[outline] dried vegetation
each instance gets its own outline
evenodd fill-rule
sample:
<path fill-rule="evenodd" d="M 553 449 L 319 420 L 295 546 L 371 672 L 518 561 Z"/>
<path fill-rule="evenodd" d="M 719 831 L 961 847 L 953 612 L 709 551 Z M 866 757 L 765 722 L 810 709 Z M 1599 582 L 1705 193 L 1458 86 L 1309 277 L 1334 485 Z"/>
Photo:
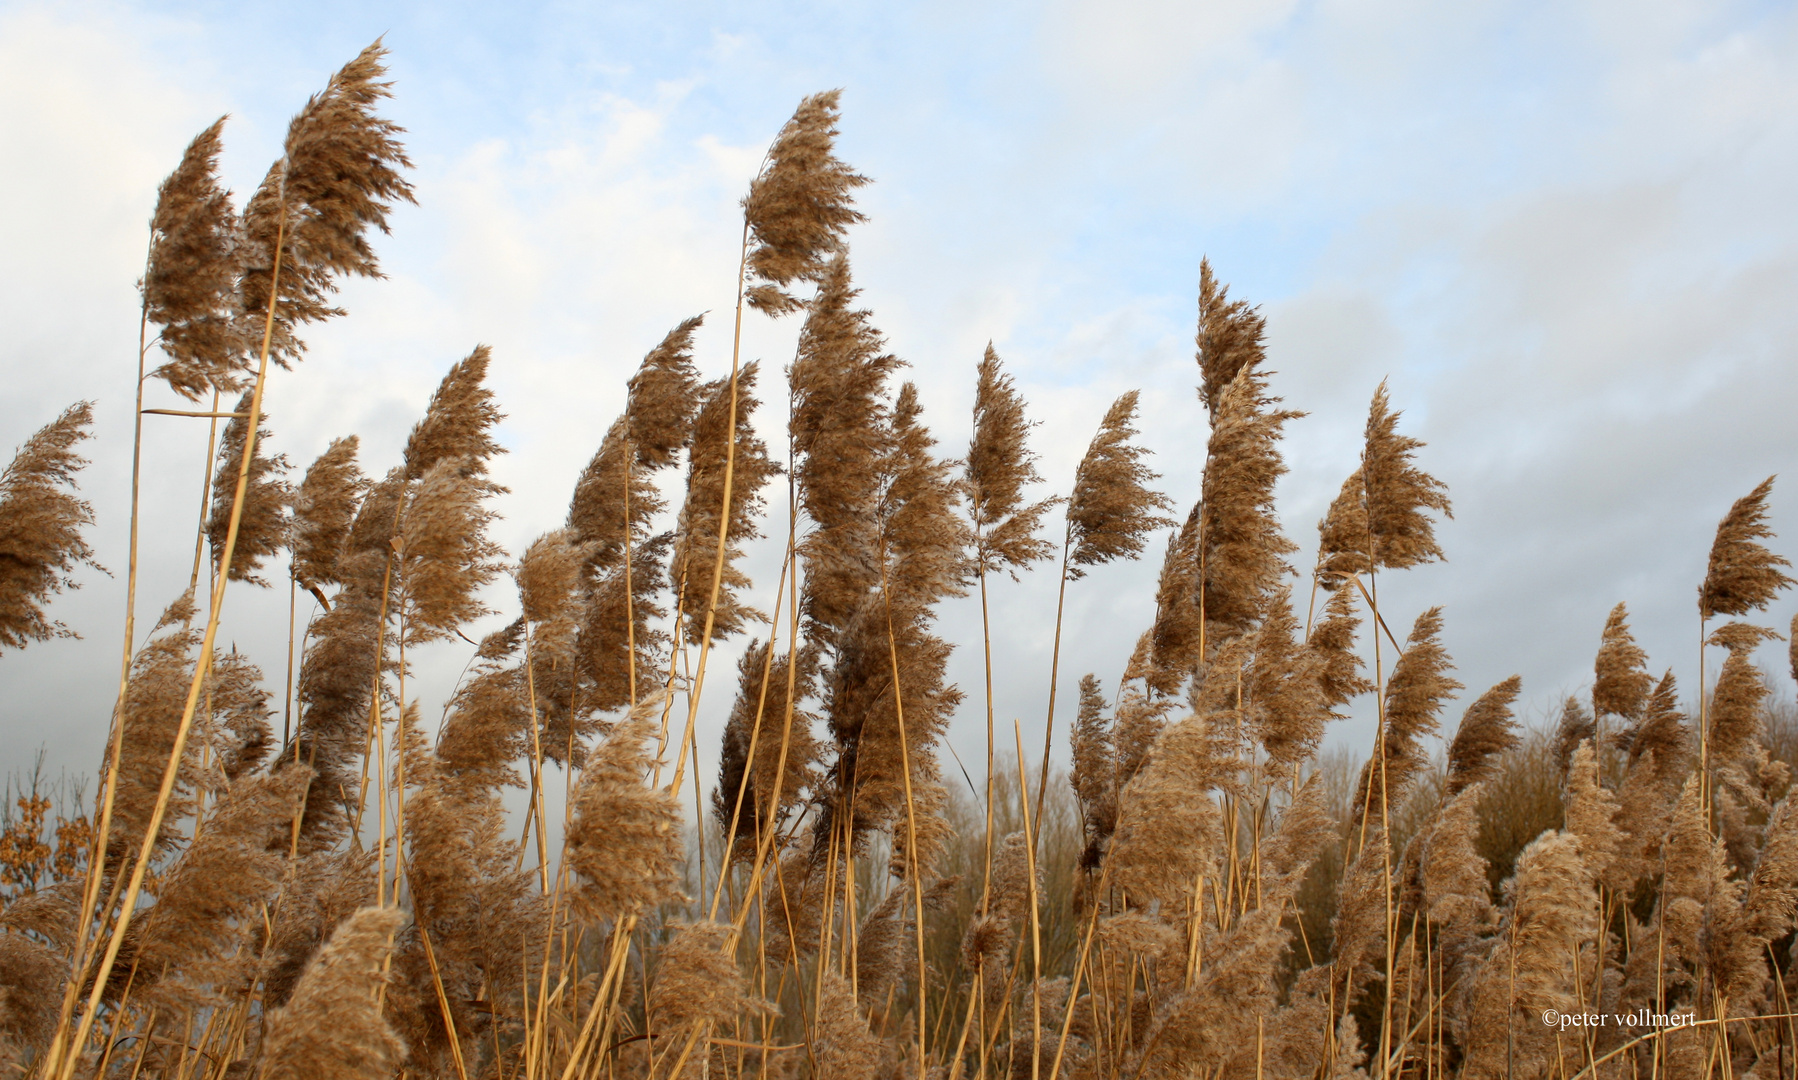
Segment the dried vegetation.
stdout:
<path fill-rule="evenodd" d="M 1201 266 L 1196 361 L 1209 439 L 1198 502 L 1177 522 L 1137 435 L 1134 391 L 1110 405 L 1063 497 L 1042 488 L 1026 400 L 991 347 L 978 362 L 967 456 L 950 460 L 854 285 L 847 250 L 861 176 L 835 156 L 837 93 L 808 97 L 777 136 L 746 197 L 737 318 L 799 315 L 784 440 L 750 424 L 771 373 L 738 360 L 708 382 L 694 356 L 694 316 L 646 355 L 572 494 L 567 519 L 513 558 L 491 541 L 499 413 L 484 345 L 450 368 L 392 470 L 365 474 L 347 434 L 300 473 L 268 449 L 266 367 L 303 358 L 299 327 L 329 317 L 338 276 L 379 274 L 369 235 L 410 192 L 377 43 L 350 63 L 295 117 L 281 158 L 239 212 L 216 178 L 223 121 L 200 134 L 159 193 L 143 290 L 143 378 L 198 403 L 216 435 L 191 589 L 127 652 L 93 812 L 24 787 L 0 834 L 0 1072 L 41 1077 L 926 1078 L 1776 1077 L 1794 1075 L 1798 819 L 1787 799 L 1798 724 L 1749 655 L 1776 632 L 1752 621 L 1791 583 L 1765 523 L 1771 478 L 1727 511 L 1699 593 L 1700 636 L 1721 667 L 1693 717 L 1632 638 L 1622 603 L 1599 629 L 1590 700 L 1568 699 L 1553 730 L 1520 730 L 1517 677 L 1482 691 L 1458 719 L 1441 609 L 1419 614 L 1402 644 L 1379 613 L 1380 576 L 1444 557 L 1434 527 L 1451 507 L 1382 384 L 1372 397 L 1363 452 L 1319 527 L 1319 561 L 1303 589 L 1273 501 L 1287 411 L 1266 365 L 1264 317 Z M 988 629 L 985 776 L 962 785 L 940 754 L 965 695 L 948 681 L 941 604 L 1056 561 L 1055 513 L 1062 514 L 1058 592 L 1168 533 L 1151 619 L 1120 678 L 1080 678 L 1064 779 L 1024 768 L 1021 735 L 996 729 Z M 81 403 L 25 442 L 0 481 L 0 645 L 12 651 L 67 631 L 44 606 L 93 555 L 81 536 L 93 510 L 72 493 L 90 409 Z M 247 657 L 215 648 L 229 584 L 265 586 L 286 567 L 289 589 L 317 600 L 285 698 Z M 688 852 L 684 788 L 712 644 L 754 634 L 742 654 L 697 858 Z M 517 617 L 475 642 L 439 724 L 421 719 L 409 650 L 462 640 L 511 580 Z M 1379 722 L 1367 759 L 1322 750 L 1324 732 L 1360 698 Z M 787 542 L 774 589 L 746 576 L 743 545 L 764 533 Z M 566 805 L 550 806 L 548 769 L 568 774 Z M 1048 728 L 1062 659 L 1058 606 Z M 1549 1015 L 1609 1017 L 1600 1025 L 1543 1023 Z"/>

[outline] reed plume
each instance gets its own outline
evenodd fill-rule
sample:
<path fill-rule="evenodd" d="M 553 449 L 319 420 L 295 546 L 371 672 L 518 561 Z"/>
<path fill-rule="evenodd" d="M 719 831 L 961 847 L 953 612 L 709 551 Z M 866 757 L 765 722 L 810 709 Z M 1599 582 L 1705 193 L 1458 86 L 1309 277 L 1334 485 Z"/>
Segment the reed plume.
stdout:
<path fill-rule="evenodd" d="M 238 970 L 255 954 L 229 955 L 252 916 L 259 925 L 262 905 L 272 897 L 281 878 L 287 837 L 298 803 L 311 778 L 304 769 L 292 769 L 276 775 L 247 776 L 228 790 L 209 814 L 203 832 L 163 874 L 156 902 L 138 923 L 130 978 L 136 998 L 181 1007 L 202 1007 L 207 1002 L 198 989 L 209 984 L 227 985 L 247 974 Z M 126 980 L 114 976 L 121 991 Z"/>
<path fill-rule="evenodd" d="M 92 506 L 73 493 L 78 472 L 88 463 L 74 452 L 92 421 L 92 403 L 78 402 L 33 435 L 20 447 L 0 478 L 0 647 L 22 649 L 32 642 L 76 635 L 65 625 L 46 616 L 45 604 L 64 589 L 80 587 L 70 575 L 78 565 L 99 566 L 81 531 L 93 522 Z"/>
<path fill-rule="evenodd" d="M 432 397 L 424 415 L 411 431 L 404 449 L 404 474 L 406 481 L 420 481 L 434 468 L 447 460 L 460 460 L 467 472 L 485 475 L 490 457 L 507 452 L 492 436 L 492 429 L 505 418 L 496 405 L 494 395 L 486 383 L 491 364 L 491 347 L 478 344 L 467 357 L 452 365 Z"/>
<path fill-rule="evenodd" d="M 234 650 L 217 658 L 213 667 L 210 689 L 213 717 L 211 737 L 217 770 L 229 784 L 261 767 L 275 746 L 272 725 L 271 694 L 261 686 L 262 673 L 245 655 Z"/>
<path fill-rule="evenodd" d="M 1420 614 L 1385 687 L 1384 727 L 1373 755 L 1362 771 L 1354 802 L 1358 824 L 1382 820 L 1387 807 L 1397 806 L 1410 782 L 1427 765 L 1421 740 L 1436 731 L 1442 704 L 1463 686 L 1446 674 L 1453 666 L 1439 641 L 1442 623 L 1439 607 Z"/>
<path fill-rule="evenodd" d="M 271 1080 L 379 1080 L 390 1075 L 403 1056 L 399 1040 L 382 1015 L 380 1003 L 386 976 L 383 962 L 390 954 L 404 915 L 396 908 L 370 908 L 359 910 L 336 929 L 329 942 L 308 965 L 286 1007 L 270 1016 L 262 1051 L 264 1060 L 261 1075 Z"/>
<path fill-rule="evenodd" d="M 134 656 L 131 681 L 121 708 L 122 735 L 119 745 L 118 779 L 112 797 L 112 833 L 105 840 L 108 873 L 116 873 L 119 861 L 142 844 L 175 743 L 175 732 L 180 722 L 199 633 L 190 625 L 195 613 L 191 592 L 175 600 L 152 629 L 151 639 Z M 172 802 L 156 836 L 156 850 L 166 851 L 180 839 L 179 820 L 194 809 L 193 796 L 199 779 L 199 743 L 191 741 L 185 749 Z"/>
<path fill-rule="evenodd" d="M 334 440 L 308 469 L 300 485 L 292 492 L 290 537 L 293 579 L 308 591 L 341 583 L 338 563 L 344 554 L 357 507 L 369 484 L 357 467 L 358 438 L 354 435 Z"/>
<path fill-rule="evenodd" d="M 886 455 L 876 464 L 875 495 L 869 527 L 874 591 L 863 595 L 836 643 L 836 663 L 824 676 L 825 712 L 837 753 L 829 768 L 828 812 L 819 819 L 822 840 L 841 815 L 848 814 L 854 836 L 900 820 L 906 805 L 907 761 L 913 787 L 936 780 L 935 746 L 963 695 L 945 679 L 952 645 L 934 634 L 935 605 L 945 597 L 963 595 L 969 530 L 957 509 L 960 493 L 952 477 L 953 464 L 931 454 L 933 440 L 922 422 L 915 386 L 902 386 L 892 408 Z"/>
<path fill-rule="evenodd" d="M 17 1068 L 20 1075 L 25 1073 L 23 1057 L 42 1048 L 55 1032 L 58 1020 L 58 1004 L 69 975 L 68 961 L 58 951 L 14 929 L 0 935 L 0 987 L 6 988 L 0 994 L 0 1060 Z"/>
<path fill-rule="evenodd" d="M 1736 500 L 1717 528 L 1704 581 L 1699 590 L 1699 612 L 1705 621 L 1719 614 L 1740 616 L 1767 607 L 1777 592 L 1793 584 L 1794 579 L 1778 568 L 1792 565 L 1789 560 L 1770 551 L 1758 541 L 1774 536 L 1765 523 L 1767 500 L 1775 478 L 1770 476 L 1748 495 Z"/>
<path fill-rule="evenodd" d="M 643 744 L 654 737 L 663 698 L 658 694 L 646 697 L 588 757 L 573 802 L 573 816 L 564 845 L 569 866 L 584 879 L 570 892 L 574 909 L 590 919 L 623 916 L 680 896 L 677 865 L 681 856 L 681 808 L 672 793 L 646 785 L 645 774 L 652 764 Z"/>
<path fill-rule="evenodd" d="M 691 1026 L 724 1023 L 737 1016 L 758 1011 L 760 1004 L 748 994 L 748 986 L 731 951 L 731 927 L 711 921 L 681 925 L 662 951 L 649 998 L 649 1029 L 664 1038 Z"/>
<path fill-rule="evenodd" d="M 833 969 L 822 974 L 820 993 L 815 1008 L 816 1016 L 811 1050 L 817 1061 L 817 1075 L 848 1080 L 872 1080 L 881 1073 L 887 1057 L 885 1045 L 871 1032 L 848 982 Z"/>
<path fill-rule="evenodd" d="M 719 825 L 727 831 L 735 814 L 736 836 L 727 836 L 738 856 L 752 855 L 755 842 L 786 821 L 815 780 L 813 772 L 820 748 L 812 732 L 812 716 L 796 704 L 810 695 L 810 687 L 795 682 L 794 702 L 788 699 L 789 666 L 796 660 L 792 652 L 770 659 L 768 642 L 752 641 L 739 662 L 739 687 L 722 739 L 719 784 L 713 794 L 713 813 Z M 743 801 L 738 811 L 739 790 Z M 773 802 L 778 788 L 779 803 Z"/>
<path fill-rule="evenodd" d="M 225 394 L 237 390 L 241 376 L 248 372 L 248 326 L 239 305 L 238 282 L 242 226 L 228 192 L 220 185 L 217 170 L 223 116 L 191 141 L 175 171 L 161 184 L 152 218 L 150 252 L 141 286 L 145 321 L 161 328 L 155 340 L 169 359 L 150 373 L 186 399 L 198 402 L 207 390 Z"/>
<path fill-rule="evenodd" d="M 1013 572 L 1053 556 L 1053 543 L 1037 535 L 1042 517 L 1060 501 L 1054 497 L 1026 504 L 1023 495 L 1024 486 L 1042 482 L 1037 469 L 1037 455 L 1028 448 L 1027 437 L 1035 422 L 1026 418 L 1024 400 L 989 342 L 978 368 L 973 429 L 965 465 L 965 482 L 975 534 L 974 555 L 979 572 L 1004 568 Z"/>
<path fill-rule="evenodd" d="M 1592 691 L 1593 710 L 1599 716 L 1612 715 L 1628 719 L 1636 717 L 1644 706 L 1655 682 L 1646 668 L 1646 654 L 1636 643 L 1630 631 L 1626 606 L 1620 602 L 1612 610 L 1607 618 L 1595 664 L 1595 678 Z"/>
<path fill-rule="evenodd" d="M 1709 733 L 1709 760 L 1712 767 L 1719 769 L 1744 763 L 1758 741 L 1765 701 L 1770 693 L 1761 674 L 1747 658 L 1742 650 L 1731 650 L 1725 660 L 1713 693 L 1708 715 Z"/>
<path fill-rule="evenodd" d="M 250 461 L 229 577 L 233 579 L 267 587 L 268 582 L 257 575 L 264 560 L 274 557 L 288 542 L 288 520 L 289 486 L 281 479 L 290 469 L 285 455 L 266 456 L 265 449 L 271 434 L 265 426 L 266 414 L 258 417 L 253 457 Z M 237 500 L 235 478 L 239 476 L 249 430 L 253 394 L 246 392 L 239 400 L 219 446 L 216 476 L 221 480 L 214 488 L 212 506 L 206 522 L 206 533 L 213 556 L 214 574 L 218 573 Z"/>
<path fill-rule="evenodd" d="M 775 317 L 800 309 L 804 303 L 784 290 L 798 280 L 823 284 L 829 273 L 828 258 L 842 253 L 847 226 L 866 219 L 853 208 L 852 190 L 870 182 L 833 155 L 840 91 L 833 90 L 806 97 L 771 145 L 763 165 L 743 202 L 749 245 L 744 261 L 746 279 L 752 283 L 743 294 L 749 305 Z"/>
<path fill-rule="evenodd" d="M 678 603 L 687 620 L 686 640 L 697 643 L 709 621 L 714 642 L 743 631 L 749 621 L 766 621 L 766 616 L 742 603 L 739 593 L 752 583 L 738 565 L 743 553 L 740 545 L 761 535 L 755 522 L 763 509 L 762 489 L 782 468 L 768 457 L 765 443 L 754 434 L 750 416 L 760 403 L 753 395 L 759 367 L 752 361 L 733 379 L 719 379 L 700 388 L 701 404 L 694 422 L 685 500 L 681 510 L 672 557 L 672 569 L 678 588 Z M 723 564 L 716 613 L 710 612 L 721 530 L 724 534 Z M 732 470 L 728 512 L 724 506 L 727 452 Z M 733 410 L 736 431 L 728 431 Z"/>
<path fill-rule="evenodd" d="M 890 453 L 890 410 L 886 400 L 886 381 L 903 363 L 883 349 L 885 343 L 867 311 L 851 308 L 859 292 L 853 286 L 845 256 L 830 261 L 801 331 L 796 356 L 788 371 L 791 401 L 789 427 L 794 463 L 794 480 L 801 509 L 810 523 L 797 548 L 805 569 L 801 602 L 808 640 L 828 649 L 844 630 L 857 607 L 878 587 L 877 540 L 874 531 L 874 509 L 878 494 L 880 462 Z"/>
<path fill-rule="evenodd" d="M 1119 798 L 1118 827 L 1108 856 L 1114 882 L 1139 905 L 1159 900 L 1166 907 L 1184 903 L 1192 893 L 1194 878 L 1209 871 L 1216 851 L 1221 815 L 1207 792 L 1221 770 L 1213 755 L 1207 721 L 1201 717 L 1192 717 L 1169 726 L 1156 741 L 1145 766 L 1124 786 Z"/>
<path fill-rule="evenodd" d="M 1067 575 L 1076 579 L 1084 575 L 1083 567 L 1112 561 L 1120 557 L 1134 559 L 1142 554 L 1147 533 L 1176 523 L 1155 513 L 1172 507 L 1167 497 L 1145 486 L 1159 476 L 1140 460 L 1150 452 L 1131 443 L 1137 432 L 1133 425 L 1139 394 L 1129 390 L 1111 405 L 1079 466 L 1067 511 L 1071 564 Z"/>
<path fill-rule="evenodd" d="M 1157 583 L 1155 619 L 1149 632 L 1150 653 L 1148 663 L 1139 666 L 1150 688 L 1159 694 L 1174 695 L 1199 662 L 1198 650 L 1203 637 L 1201 630 L 1201 610 L 1198 602 L 1201 574 L 1200 534 L 1204 504 L 1196 502 L 1180 527 L 1170 534 Z"/>
<path fill-rule="evenodd" d="M 463 458 L 443 459 L 431 467 L 409 494 L 394 543 L 396 576 L 401 583 L 403 639 L 408 646 L 448 637 L 464 624 L 491 612 L 477 597 L 478 590 L 499 575 L 501 549 L 487 538 L 486 528 L 497 515 L 482 503 L 502 488 L 480 478 Z"/>
<path fill-rule="evenodd" d="M 398 171 L 411 166 L 397 137 L 403 130 L 373 111 L 391 92 L 383 80 L 385 50 L 377 41 L 340 69 L 291 121 L 280 157 L 244 208 L 244 266 L 240 280 L 242 309 L 267 319 L 268 355 L 285 368 L 302 357 L 306 345 L 294 334 L 298 325 L 343 314 L 328 303 L 339 274 L 380 277 L 379 263 L 365 235 L 370 226 L 387 233 L 388 216 L 395 201 L 413 202 L 411 186 Z"/>
<path fill-rule="evenodd" d="M 1281 400 L 1267 392 L 1267 378 L 1250 359 L 1241 361 L 1236 373 L 1215 398 L 1208 398 L 1213 420 L 1204 473 L 1200 529 L 1201 607 L 1213 643 L 1253 629 L 1264 599 L 1282 577 L 1293 572 L 1284 557 L 1297 550 L 1280 529 L 1274 505 L 1274 485 L 1287 470 L 1277 446 L 1285 424 L 1305 414 L 1276 408 Z M 1244 329 L 1240 333 L 1248 336 L 1258 331 Z M 1258 319 L 1251 313 L 1238 318 Z"/>
<path fill-rule="evenodd" d="M 1229 286 L 1218 281 L 1207 258 L 1201 258 L 1198 304 L 1198 322 L 1196 335 L 1197 359 L 1201 372 L 1200 396 L 1215 428 L 1226 390 L 1244 369 L 1255 369 L 1265 358 L 1266 321 L 1258 309 L 1243 300 L 1229 300 Z"/>
<path fill-rule="evenodd" d="M 1317 577 L 1319 585 L 1332 591 L 1351 577 L 1372 571 L 1373 565 L 1368 556 L 1369 523 L 1366 510 L 1363 468 L 1358 468 L 1345 479 L 1340 491 L 1318 524 L 1319 546 Z"/>
<path fill-rule="evenodd" d="M 1372 566 L 1401 569 L 1443 558 L 1428 510 L 1453 518 L 1444 484 L 1415 467 L 1411 456 L 1425 444 L 1420 440 L 1397 434 L 1397 423 L 1403 413 L 1389 411 L 1388 395 L 1383 381 L 1370 408 L 1362 469 Z"/>
<path fill-rule="evenodd" d="M 1070 780 L 1078 799 L 1089 846 L 1080 861 L 1083 868 L 1097 867 L 1100 853 L 1098 845 L 1114 832 L 1117 814 L 1114 778 L 1116 766 L 1110 728 L 1104 715 L 1106 704 L 1098 680 L 1088 673 L 1080 680 L 1078 714 L 1071 735 L 1072 766 Z"/>
<path fill-rule="evenodd" d="M 1347 591 L 1335 591 L 1327 600 L 1322 617 L 1312 629 L 1306 646 L 1321 660 L 1320 691 L 1327 706 L 1336 710 L 1354 697 L 1375 689 L 1374 684 L 1360 674 L 1364 665 L 1353 646 L 1360 621 L 1354 613 L 1355 595 Z"/>
<path fill-rule="evenodd" d="M 1485 692 L 1465 712 L 1448 751 L 1447 780 L 1444 795 L 1450 798 L 1490 778 L 1498 765 L 1498 757 L 1519 745 L 1512 708 L 1521 690 L 1521 677 L 1513 675 Z"/>

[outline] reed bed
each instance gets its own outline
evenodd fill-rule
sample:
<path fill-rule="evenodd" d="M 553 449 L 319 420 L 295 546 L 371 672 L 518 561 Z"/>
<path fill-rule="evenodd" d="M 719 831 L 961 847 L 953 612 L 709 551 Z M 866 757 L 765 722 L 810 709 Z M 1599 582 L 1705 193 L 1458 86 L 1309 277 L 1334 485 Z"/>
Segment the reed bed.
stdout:
<path fill-rule="evenodd" d="M 1701 584 L 1693 701 L 1635 645 L 1622 603 L 1595 633 L 1594 683 L 1537 732 L 1515 721 L 1519 679 L 1477 689 L 1461 716 L 1439 608 L 1395 628 L 1379 612 L 1380 578 L 1443 557 L 1433 527 L 1452 507 L 1383 384 L 1371 396 L 1364 449 L 1319 528 L 1319 561 L 1302 571 L 1274 506 L 1285 425 L 1259 311 L 1202 265 L 1194 372 L 1210 433 L 1201 491 L 1179 519 L 1138 437 L 1134 392 L 1111 404 L 1062 494 L 1039 474 L 1028 405 L 996 351 L 972 360 L 975 406 L 969 427 L 928 417 L 855 288 L 847 244 L 864 178 L 835 156 L 838 94 L 809 96 L 777 134 L 745 198 L 734 344 L 746 319 L 793 319 L 795 352 L 783 372 L 695 357 L 696 317 L 676 325 L 627 378 L 627 403 L 579 477 L 564 521 L 515 554 L 492 542 L 496 356 L 481 346 L 450 367 L 391 467 L 365 465 L 350 434 L 304 468 L 272 450 L 267 369 L 304 362 L 303 327 L 333 317 L 339 277 L 380 273 L 372 241 L 410 189 L 378 42 L 346 65 L 295 117 L 280 159 L 240 208 L 216 180 L 223 121 L 200 133 L 159 193 L 145 274 L 137 388 L 163 381 L 213 433 L 190 587 L 138 634 L 135 493 L 119 694 L 91 805 L 21 781 L 0 835 L 0 1069 L 32 1078 L 829 1078 L 1773 1078 L 1798 1070 L 1794 930 L 1798 925 L 1798 813 L 1787 798 L 1798 741 L 1790 705 L 1749 655 L 1777 632 L 1754 621 L 1792 581 L 1764 523 L 1771 478 L 1728 508 Z M 1057 623 L 1044 748 L 997 721 L 987 623 L 983 699 L 949 683 L 939 609 L 1052 567 L 1061 599 L 1109 562 L 1142 558 L 1165 537 L 1152 621 L 1112 682 L 1087 672 Z M 0 646 L 11 652 L 63 632 L 45 606 L 93 556 L 81 536 L 94 511 L 73 492 L 90 411 L 78 403 L 24 443 L 0 482 Z M 279 671 L 217 646 L 230 594 L 281 579 L 318 603 Z M 464 641 L 468 663 L 439 724 L 420 716 L 417 648 Z M 732 699 L 716 778 L 696 776 L 695 719 L 706 694 Z M 1378 729 L 1365 754 L 1322 750 L 1327 728 L 1369 699 Z M 950 723 L 985 721 L 982 776 L 942 760 Z M 763 535 L 785 548 L 776 582 L 749 580 L 743 545 Z M 477 641 L 465 636 L 508 578 L 516 617 Z M 785 374 L 786 432 L 757 431 L 749 419 Z M 710 670 L 715 643 L 748 638 L 735 672 Z M 1057 701 L 1065 665 L 1079 693 Z"/>

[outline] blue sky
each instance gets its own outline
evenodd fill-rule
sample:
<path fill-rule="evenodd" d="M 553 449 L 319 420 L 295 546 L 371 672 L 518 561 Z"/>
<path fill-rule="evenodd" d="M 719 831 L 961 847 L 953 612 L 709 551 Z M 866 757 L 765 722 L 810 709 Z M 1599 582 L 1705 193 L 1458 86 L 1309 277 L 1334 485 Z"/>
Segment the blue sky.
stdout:
<path fill-rule="evenodd" d="M 1354 462 L 1368 398 L 1383 377 L 1456 505 L 1440 532 L 1451 561 L 1381 582 L 1392 625 L 1442 603 L 1448 645 L 1472 694 L 1516 671 L 1535 715 L 1583 687 L 1606 611 L 1627 600 L 1653 664 L 1696 681 L 1694 592 L 1717 517 L 1759 480 L 1798 465 L 1798 212 L 1798 22 L 1789 3 L 1241 3 L 401 5 L 0 4 L 0 250 L 2 442 L 17 442 L 77 397 L 99 402 L 89 476 L 101 560 L 121 572 L 136 278 L 154 189 L 194 132 L 228 111 L 226 173 L 244 192 L 275 157 L 288 115 L 343 61 L 384 33 L 419 196 L 378 245 L 389 279 L 345 288 L 349 317 L 311 334 L 311 359 L 270 387 L 275 446 L 303 465 L 336 434 L 361 433 L 366 467 L 385 469 L 442 371 L 479 341 L 494 344 L 508 455 L 499 537 L 513 550 L 559 522 L 574 476 L 619 407 L 622 376 L 670 325 L 705 310 L 701 365 L 726 367 L 740 197 L 766 143 L 804 93 L 843 87 L 842 156 L 873 178 L 851 248 L 866 302 L 917 380 L 946 454 L 965 444 L 973 365 L 990 338 L 1031 400 L 1050 487 L 1063 490 L 1105 403 L 1127 388 L 1144 390 L 1143 436 L 1181 509 L 1197 497 L 1204 431 L 1192 389 L 1191 323 L 1200 256 L 1268 315 L 1275 390 L 1312 415 L 1291 427 L 1281 512 L 1308 565 L 1316 520 Z M 123 577 L 93 576 L 55 610 L 87 637 L 0 656 L 0 756 L 16 762 L 43 743 L 56 765 L 87 769 L 103 734 Z M 143 607 L 160 608 L 185 580 L 203 432 L 172 421 L 152 428 Z M 1068 681 L 1092 669 L 1110 686 L 1152 609 L 1154 562 L 1105 568 L 1070 589 Z M 1054 582 L 1045 572 L 996 593 L 999 708 L 1040 737 Z M 279 673 L 286 597 L 233 590 L 225 632 Z M 946 609 L 970 721 L 953 739 L 963 755 L 978 749 L 978 608 Z M 797 326 L 751 321 L 747 354 L 782 365 Z M 1797 473 L 1774 490 L 1774 527 L 1798 539 Z M 420 663 L 446 689 L 466 658 L 446 647 Z M 1792 688 L 1781 644 L 1762 655 L 1780 693 Z M 771 591 L 773 555 L 758 552 L 758 583 Z M 1364 745 L 1365 725 L 1350 722 L 1333 739 Z M 1788 595 L 1770 616 L 1783 631 L 1795 607 Z"/>

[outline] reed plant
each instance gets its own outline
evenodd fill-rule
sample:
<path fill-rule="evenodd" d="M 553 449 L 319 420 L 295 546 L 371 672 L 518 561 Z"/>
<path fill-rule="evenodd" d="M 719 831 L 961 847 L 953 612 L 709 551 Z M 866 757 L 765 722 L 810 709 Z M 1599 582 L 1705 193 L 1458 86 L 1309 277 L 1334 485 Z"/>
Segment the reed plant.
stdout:
<path fill-rule="evenodd" d="M 1458 716 L 1444 611 L 1428 607 L 1400 638 L 1380 610 L 1382 576 L 1444 557 L 1434 529 L 1451 505 L 1384 383 L 1372 395 L 1360 457 L 1323 521 L 1308 582 L 1276 511 L 1288 410 L 1266 361 L 1266 318 L 1201 262 L 1194 374 L 1208 437 L 1201 488 L 1179 521 L 1135 427 L 1135 391 L 1111 404 L 1072 477 L 1043 478 L 1026 399 L 992 347 L 971 361 L 974 407 L 966 457 L 953 460 L 854 284 L 848 248 L 862 176 L 836 156 L 839 94 L 808 96 L 775 137 L 745 197 L 730 362 L 697 355 L 698 316 L 677 324 L 626 377 L 626 403 L 579 477 L 565 518 L 515 554 L 493 542 L 497 353 L 481 345 L 450 366 L 392 467 L 365 466 L 349 433 L 301 471 L 275 448 L 267 368 L 303 360 L 302 327 L 330 317 L 340 275 L 379 276 L 370 235 L 411 192 L 378 42 L 334 75 L 294 119 L 280 159 L 240 208 L 217 181 L 223 121 L 200 133 L 159 193 L 145 270 L 123 667 L 93 805 L 54 801 L 33 775 L 0 819 L 0 1070 L 31 1077 L 806 1078 L 1667 1078 L 1792 1076 L 1798 1060 L 1793 944 L 1798 924 L 1798 817 L 1788 800 L 1798 743 L 1788 695 L 1750 657 L 1778 632 L 1753 622 L 1791 582 L 1766 523 L 1771 479 L 1727 509 L 1699 593 L 1701 641 L 1722 663 L 1688 705 L 1633 639 L 1622 603 L 1594 630 L 1594 683 L 1538 731 L 1518 725 L 1519 678 L 1484 689 Z M 94 556 L 83 536 L 95 513 L 73 490 L 91 412 L 82 402 L 25 441 L 0 480 L 0 647 L 13 651 L 66 632 L 45 607 Z M 150 415 L 208 421 L 191 585 L 138 640 L 136 494 Z M 1063 511 L 1045 745 L 1032 759 L 994 688 L 989 592 L 1058 552 L 1049 518 Z M 1121 672 L 1082 672 L 1070 720 L 1055 726 L 1068 584 L 1144 554 L 1166 530 L 1152 614 Z M 981 600 L 986 755 L 981 777 L 941 758 L 966 698 L 951 682 L 941 605 L 973 590 Z M 266 587 L 284 572 L 290 597 L 317 601 L 271 680 L 253 657 L 218 648 L 231 585 Z M 695 734 L 713 647 L 743 637 L 715 782 L 706 798 Z M 434 643 L 467 656 L 439 721 L 421 715 L 416 650 Z M 783 372 L 741 361 L 744 321 L 800 315 Z M 1378 721 L 1369 750 L 1325 749 L 1325 735 L 1362 700 Z M 750 580 L 745 545 L 765 536 L 785 553 L 773 583 Z M 785 439 L 752 419 L 783 376 Z M 150 381 L 207 409 L 145 409 Z"/>

